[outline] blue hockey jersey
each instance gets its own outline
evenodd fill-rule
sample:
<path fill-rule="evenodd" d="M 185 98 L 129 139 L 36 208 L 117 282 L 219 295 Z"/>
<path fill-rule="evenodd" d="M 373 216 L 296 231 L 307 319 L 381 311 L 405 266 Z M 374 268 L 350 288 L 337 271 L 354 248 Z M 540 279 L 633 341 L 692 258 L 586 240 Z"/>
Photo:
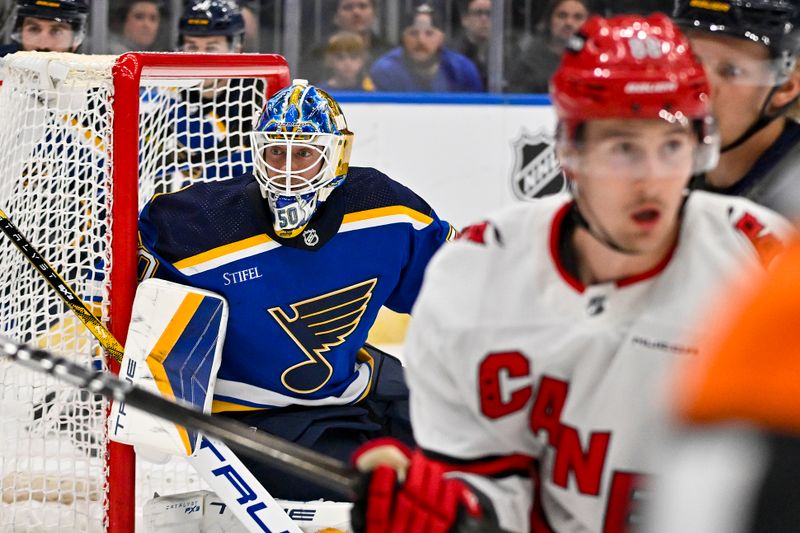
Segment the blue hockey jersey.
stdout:
<path fill-rule="evenodd" d="M 440 245 L 456 233 L 418 195 L 374 169 L 350 167 L 347 179 L 322 204 L 303 233 L 291 239 L 280 239 L 274 233 L 270 212 L 252 174 L 221 182 L 198 183 L 174 193 L 156 195 L 143 209 L 140 216 L 140 278 L 153 276 L 213 291 L 226 297 L 230 310 L 221 366 L 216 384 L 214 411 L 247 410 L 293 405 L 347 404 L 357 402 L 368 393 L 372 382 L 372 362 L 358 353 L 382 305 L 401 313 L 409 312 L 417 297 L 426 264 Z"/>

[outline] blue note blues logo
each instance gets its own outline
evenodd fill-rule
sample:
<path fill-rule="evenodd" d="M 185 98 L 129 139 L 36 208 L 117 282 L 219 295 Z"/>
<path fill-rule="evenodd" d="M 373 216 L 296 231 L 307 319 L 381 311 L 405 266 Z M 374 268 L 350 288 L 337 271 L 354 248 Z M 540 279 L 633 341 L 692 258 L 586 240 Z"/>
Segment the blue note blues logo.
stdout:
<path fill-rule="evenodd" d="M 342 344 L 345 340 L 357 327 L 366 310 L 377 282 L 377 277 L 354 285 L 290 305 L 291 313 L 287 314 L 281 307 L 270 308 L 268 312 L 304 353 L 307 359 L 285 370 L 281 376 L 281 381 L 286 388 L 296 393 L 309 394 L 321 389 L 330 379 L 334 370 L 324 355 L 330 348 Z"/>

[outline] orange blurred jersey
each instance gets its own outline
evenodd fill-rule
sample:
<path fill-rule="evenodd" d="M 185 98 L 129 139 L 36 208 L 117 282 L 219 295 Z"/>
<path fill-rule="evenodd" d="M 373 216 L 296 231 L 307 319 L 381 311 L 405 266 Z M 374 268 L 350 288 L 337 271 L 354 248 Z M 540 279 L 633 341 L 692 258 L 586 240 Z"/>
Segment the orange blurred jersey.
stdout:
<path fill-rule="evenodd" d="M 732 312 L 723 329 L 711 331 L 708 341 L 710 358 L 691 362 L 678 377 L 678 407 L 682 418 L 695 423 L 735 420 L 749 421 L 780 431 L 800 432 L 800 244 L 795 244 L 775 264 L 768 278 L 755 290 L 739 296 L 729 308 Z"/>

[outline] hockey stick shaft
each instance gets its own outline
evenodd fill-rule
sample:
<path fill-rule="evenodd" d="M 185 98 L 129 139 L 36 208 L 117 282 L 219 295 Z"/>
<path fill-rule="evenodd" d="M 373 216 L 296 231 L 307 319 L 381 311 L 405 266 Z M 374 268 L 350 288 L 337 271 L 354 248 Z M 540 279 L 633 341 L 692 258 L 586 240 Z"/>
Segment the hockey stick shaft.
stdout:
<path fill-rule="evenodd" d="M 274 466 L 330 488 L 348 496 L 355 494 L 359 476 L 343 462 L 263 432 L 258 432 L 237 421 L 217 416 L 212 416 L 176 403 L 138 387 L 109 373 L 91 369 L 78 365 L 44 350 L 33 349 L 0 336 L 0 355 L 4 355 L 31 369 L 52 375 L 75 386 L 142 410 L 176 424 L 185 426 L 225 442 L 232 448 L 253 458 L 270 463 Z"/>
<path fill-rule="evenodd" d="M 118 401 L 117 395 L 123 395 L 126 403 L 172 422 L 189 427 L 225 441 L 232 447 L 257 459 L 268 459 L 277 467 L 289 470 L 312 481 L 320 482 L 335 490 L 349 494 L 355 487 L 356 475 L 342 463 L 331 458 L 261 432 L 256 433 L 246 426 L 232 420 L 208 415 L 183 406 L 133 386 L 128 382 L 117 379 L 113 375 L 90 370 L 40 350 L 31 350 L 4 339 L 4 346 L 16 345 L 20 353 L 37 355 L 28 359 L 34 364 L 25 363 L 35 369 L 61 377 L 79 387 L 88 389 Z M 22 253 L 38 272 L 102 345 L 118 362 L 122 362 L 124 348 L 87 307 L 82 300 L 30 243 L 2 210 L 0 210 L 0 229 Z M 106 390 L 92 390 L 89 383 L 105 386 Z M 56 362 L 61 370 L 56 371 Z"/>
<path fill-rule="evenodd" d="M 0 210 L 0 229 L 21 252 L 39 274 L 95 337 L 106 351 L 118 362 L 122 362 L 124 350 L 122 346 L 95 315 L 91 312 L 83 301 L 55 270 L 33 246 L 10 219 L 6 213 Z"/>

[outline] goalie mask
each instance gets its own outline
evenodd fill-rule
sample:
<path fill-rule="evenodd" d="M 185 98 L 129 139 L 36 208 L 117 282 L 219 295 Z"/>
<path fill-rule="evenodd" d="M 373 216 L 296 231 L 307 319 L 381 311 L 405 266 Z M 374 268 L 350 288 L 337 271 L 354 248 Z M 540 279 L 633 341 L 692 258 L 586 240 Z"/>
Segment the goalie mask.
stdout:
<path fill-rule="evenodd" d="M 308 84 L 306 80 L 294 80 L 292 85 L 277 92 L 267 103 L 252 133 L 256 179 L 272 213 L 274 230 L 279 237 L 290 238 L 302 232 L 320 205 L 345 178 L 347 174 L 353 135 L 348 129 L 340 107 L 326 92 Z"/>

